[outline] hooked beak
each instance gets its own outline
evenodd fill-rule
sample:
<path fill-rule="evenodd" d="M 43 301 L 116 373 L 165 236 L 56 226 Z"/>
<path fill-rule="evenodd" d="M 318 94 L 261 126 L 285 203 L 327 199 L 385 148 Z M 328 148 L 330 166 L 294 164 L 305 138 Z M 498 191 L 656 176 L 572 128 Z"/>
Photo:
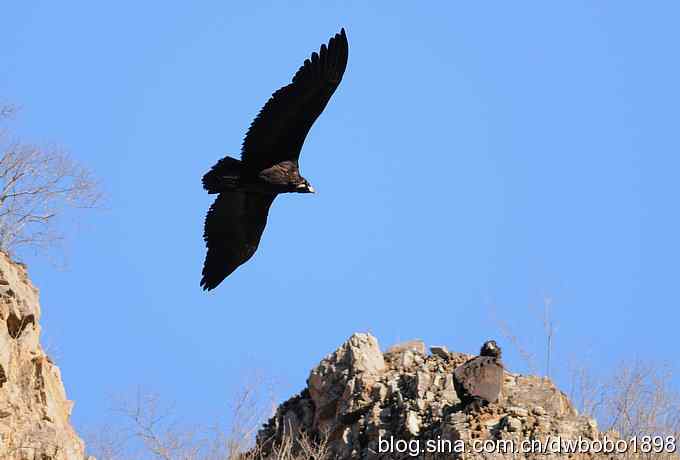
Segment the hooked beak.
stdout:
<path fill-rule="evenodd" d="M 307 183 L 303 183 L 296 186 L 296 190 L 301 193 L 315 193 L 315 189 L 309 184 Z"/>

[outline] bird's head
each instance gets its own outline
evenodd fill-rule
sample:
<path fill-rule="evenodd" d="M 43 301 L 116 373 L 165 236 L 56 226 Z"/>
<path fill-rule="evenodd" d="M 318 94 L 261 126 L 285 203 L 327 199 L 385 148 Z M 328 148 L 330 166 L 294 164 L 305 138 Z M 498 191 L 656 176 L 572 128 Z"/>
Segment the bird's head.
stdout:
<path fill-rule="evenodd" d="M 302 182 L 298 183 L 295 187 L 294 191 L 298 193 L 315 193 L 315 190 L 311 185 L 306 179 L 303 179 Z"/>
<path fill-rule="evenodd" d="M 494 340 L 490 340 L 485 342 L 481 348 L 480 352 L 480 356 L 488 356 L 497 358 L 501 358 L 501 349 Z"/>

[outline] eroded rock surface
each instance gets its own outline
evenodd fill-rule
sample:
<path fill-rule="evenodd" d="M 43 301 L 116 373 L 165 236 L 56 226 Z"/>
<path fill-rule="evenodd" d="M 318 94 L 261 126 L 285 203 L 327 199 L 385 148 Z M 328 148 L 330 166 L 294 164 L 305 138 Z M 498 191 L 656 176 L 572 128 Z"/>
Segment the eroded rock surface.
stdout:
<path fill-rule="evenodd" d="M 0 459 L 45 460 L 82 460 L 84 456 L 84 444 L 68 422 L 74 404 L 67 399 L 58 367 L 51 361 L 42 348 L 39 341 L 40 329 L 40 308 L 37 289 L 30 283 L 24 266 L 13 262 L 4 253 L 0 253 Z"/>
<path fill-rule="evenodd" d="M 280 406 L 275 415 L 258 434 L 257 442 L 265 458 L 275 458 L 276 445 L 288 436 L 304 436 L 310 439 L 327 439 L 334 458 L 345 459 L 450 458 L 529 458 L 538 456 L 527 454 L 511 455 L 498 452 L 457 454 L 450 452 L 438 452 L 413 456 L 395 452 L 384 452 L 385 442 L 380 446 L 380 440 L 419 440 L 421 448 L 429 440 L 471 441 L 478 439 L 513 439 L 519 442 L 526 439 L 545 439 L 550 435 L 573 439 L 596 439 L 599 434 L 595 422 L 590 418 L 579 416 L 566 396 L 547 379 L 505 372 L 500 400 L 485 407 L 472 409 L 462 403 L 454 387 L 453 371 L 473 356 L 462 353 L 449 352 L 444 346 L 436 346 L 429 355 L 420 340 L 390 347 L 383 355 L 376 339 L 368 334 L 354 334 L 345 344 L 329 355 L 311 372 L 306 389 Z"/>

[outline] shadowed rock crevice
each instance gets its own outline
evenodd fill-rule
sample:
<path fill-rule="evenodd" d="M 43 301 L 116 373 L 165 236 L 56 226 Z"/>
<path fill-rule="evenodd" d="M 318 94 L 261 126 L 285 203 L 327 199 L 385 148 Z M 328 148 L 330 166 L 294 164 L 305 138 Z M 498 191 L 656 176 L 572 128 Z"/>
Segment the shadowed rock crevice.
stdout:
<path fill-rule="evenodd" d="M 14 312 L 11 312 L 8 317 L 6 323 L 9 336 L 17 340 L 28 325 L 35 325 L 35 316 L 31 314 L 21 317 L 17 316 Z"/>

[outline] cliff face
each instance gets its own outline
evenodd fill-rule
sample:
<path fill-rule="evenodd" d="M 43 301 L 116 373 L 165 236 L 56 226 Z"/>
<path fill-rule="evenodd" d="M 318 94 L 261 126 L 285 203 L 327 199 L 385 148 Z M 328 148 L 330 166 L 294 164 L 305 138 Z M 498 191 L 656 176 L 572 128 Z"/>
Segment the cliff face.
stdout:
<path fill-rule="evenodd" d="M 545 440 L 550 436 L 565 439 L 596 439 L 599 435 L 595 422 L 578 414 L 566 396 L 547 379 L 506 372 L 499 402 L 480 408 L 472 408 L 462 403 L 454 385 L 453 371 L 473 356 L 449 351 L 444 347 L 431 347 L 429 354 L 423 342 L 413 341 L 393 347 L 383 354 L 376 339 L 368 334 L 354 334 L 346 343 L 325 358 L 311 373 L 305 391 L 280 406 L 275 415 L 258 434 L 257 445 L 264 458 L 276 459 L 282 442 L 292 437 L 324 443 L 329 452 L 324 458 L 354 459 L 443 458 L 529 458 L 537 456 L 529 453 L 511 455 L 492 448 L 487 452 L 474 452 L 468 446 L 464 455 L 446 450 L 460 445 L 452 442 L 460 441 L 470 443 L 474 440 L 514 440 L 519 448 L 523 440 Z M 427 441 L 441 441 L 430 452 L 425 449 Z M 556 455 L 551 458 L 578 458 L 574 455 Z M 421 453 L 414 455 L 414 447 Z"/>
<path fill-rule="evenodd" d="M 69 423 L 73 403 L 67 399 L 59 369 L 44 352 L 39 342 L 40 328 L 39 322 L 41 313 L 37 290 L 28 279 L 25 267 L 10 260 L 4 253 L 0 253 L 0 459 L 80 460 L 84 459 L 84 445 Z"/>

